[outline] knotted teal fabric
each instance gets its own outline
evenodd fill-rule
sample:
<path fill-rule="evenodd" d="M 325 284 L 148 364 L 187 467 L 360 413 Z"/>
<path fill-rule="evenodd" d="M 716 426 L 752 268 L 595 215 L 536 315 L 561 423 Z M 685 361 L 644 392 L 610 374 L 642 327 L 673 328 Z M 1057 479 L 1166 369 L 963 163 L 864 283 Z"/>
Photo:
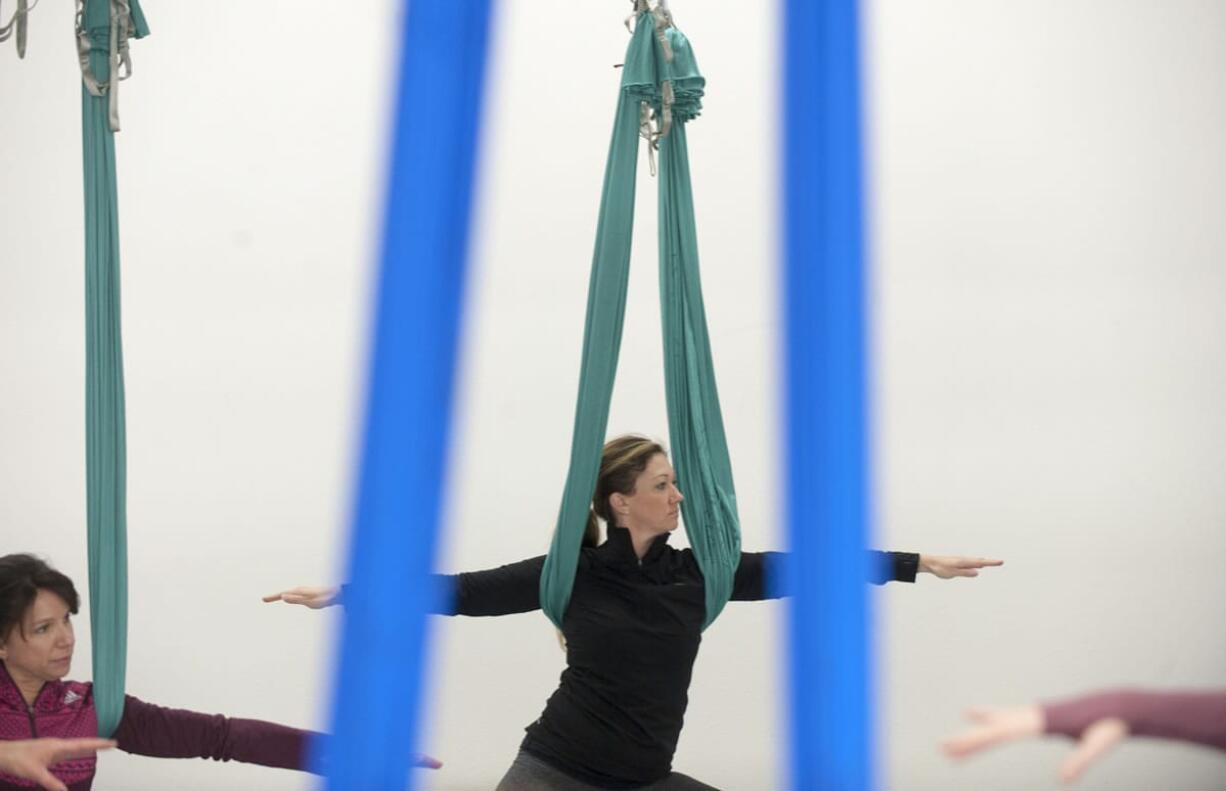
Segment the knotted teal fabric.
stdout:
<path fill-rule="evenodd" d="M 684 124 L 699 114 L 705 85 L 687 39 L 672 26 L 663 29 L 667 50 L 657 37 L 656 20 L 649 12 L 640 14 L 625 59 L 613 134 L 607 160 L 591 275 L 570 466 L 551 547 L 542 572 L 540 598 L 545 613 L 560 629 L 572 591 L 586 520 L 597 480 L 622 335 L 632 235 L 641 102 L 648 103 L 662 123 L 668 118 L 667 133 L 662 139 L 659 190 L 659 256 L 666 385 L 671 444 L 680 487 L 686 496 L 682 509 L 687 534 L 705 580 L 706 612 L 704 627 L 710 625 L 729 599 L 740 554 L 740 533 L 730 460 L 720 411 L 701 291 L 696 230 Z"/>
<path fill-rule="evenodd" d="M 84 172 L 86 311 L 86 425 L 87 521 L 90 615 L 94 692 L 100 737 L 111 736 L 123 715 L 126 662 L 127 610 L 126 497 L 126 439 L 120 304 L 120 263 L 114 135 L 110 121 L 111 107 L 107 95 L 94 96 L 83 84 L 82 103 Z M 107 85 L 112 77 L 112 0 L 86 0 L 80 19 L 81 30 L 90 41 L 89 64 L 98 84 Z M 137 0 L 130 0 L 134 36 L 143 37 L 148 31 Z"/>

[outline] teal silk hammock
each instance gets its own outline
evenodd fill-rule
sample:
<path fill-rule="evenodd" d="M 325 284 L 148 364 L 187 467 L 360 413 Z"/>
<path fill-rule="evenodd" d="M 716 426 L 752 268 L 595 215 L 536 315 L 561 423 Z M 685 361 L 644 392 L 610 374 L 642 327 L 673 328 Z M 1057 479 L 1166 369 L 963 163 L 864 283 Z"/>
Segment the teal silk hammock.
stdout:
<path fill-rule="evenodd" d="M 589 288 L 583 350 L 570 463 L 558 520 L 541 578 L 540 595 L 543 611 L 560 629 L 570 598 L 588 512 L 597 479 L 622 334 L 630 261 L 636 177 L 635 172 L 640 136 L 647 138 L 654 172 L 654 149 L 659 146 L 659 259 L 667 405 L 671 443 L 680 487 L 686 494 L 682 509 L 687 534 L 705 581 L 705 629 L 718 615 L 730 597 L 740 554 L 740 532 L 730 460 L 718 399 L 702 297 L 685 124 L 699 114 L 705 84 L 686 38 L 674 27 L 668 10 L 636 5 L 636 23 L 625 60 L 612 139 L 607 160 Z"/>
<path fill-rule="evenodd" d="M 119 81 L 131 73 L 127 39 L 143 37 L 149 33 L 138 0 L 77 0 L 77 43 L 83 80 L 82 101 L 84 176 L 86 308 L 86 454 L 89 593 L 94 692 L 100 736 L 111 736 L 122 717 L 124 705 L 127 622 L 126 441 L 120 303 L 120 264 L 114 136 L 119 127 L 117 95 Z"/>

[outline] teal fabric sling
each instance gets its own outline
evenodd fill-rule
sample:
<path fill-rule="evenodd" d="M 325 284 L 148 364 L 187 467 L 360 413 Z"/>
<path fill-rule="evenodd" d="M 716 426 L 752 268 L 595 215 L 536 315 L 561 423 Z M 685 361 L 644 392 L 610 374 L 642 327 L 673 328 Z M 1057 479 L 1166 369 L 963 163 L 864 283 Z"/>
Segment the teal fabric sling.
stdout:
<path fill-rule="evenodd" d="M 665 12 L 640 10 L 624 64 L 613 134 L 607 160 L 590 281 L 584 341 L 570 463 L 557 525 L 541 577 L 541 608 L 560 629 L 573 587 L 586 520 L 597 480 L 622 335 L 632 238 L 638 144 L 643 123 L 642 102 L 651 107 L 660 124 L 659 225 L 660 287 L 670 440 L 680 487 L 687 497 L 681 506 L 687 534 L 705 581 L 706 627 L 714 621 L 730 597 L 740 554 L 740 533 L 730 459 L 720 410 L 701 291 L 694 211 L 684 124 L 699 114 L 705 82 L 698 70 L 690 45 Z"/>
<path fill-rule="evenodd" d="M 138 0 L 88 0 L 78 4 L 78 45 L 83 75 L 82 102 L 84 173 L 86 309 L 86 449 L 88 563 L 94 694 L 100 736 L 111 736 L 123 715 L 126 661 L 127 609 L 126 475 L 125 413 L 120 305 L 120 266 L 114 133 L 118 129 L 117 94 L 120 66 L 130 69 L 127 53 L 127 37 L 143 37 L 148 31 Z"/>

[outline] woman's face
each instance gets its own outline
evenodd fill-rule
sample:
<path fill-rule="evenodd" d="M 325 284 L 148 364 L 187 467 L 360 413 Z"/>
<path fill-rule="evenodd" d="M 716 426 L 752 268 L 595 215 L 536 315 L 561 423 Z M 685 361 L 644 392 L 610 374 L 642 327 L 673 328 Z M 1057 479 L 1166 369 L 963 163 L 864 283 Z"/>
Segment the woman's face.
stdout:
<path fill-rule="evenodd" d="M 622 526 L 657 533 L 666 533 L 676 529 L 679 523 L 680 505 L 684 498 L 676 485 L 675 473 L 665 454 L 655 454 L 649 461 L 643 472 L 637 477 L 633 492 L 629 494 L 614 493 L 610 498 L 613 510 L 617 515 Z"/>
<path fill-rule="evenodd" d="M 22 623 L 0 639 L 0 655 L 11 675 L 46 681 L 58 680 L 66 676 L 70 669 L 75 641 L 69 606 L 58 594 L 40 589 L 35 599 L 24 615 Z"/>

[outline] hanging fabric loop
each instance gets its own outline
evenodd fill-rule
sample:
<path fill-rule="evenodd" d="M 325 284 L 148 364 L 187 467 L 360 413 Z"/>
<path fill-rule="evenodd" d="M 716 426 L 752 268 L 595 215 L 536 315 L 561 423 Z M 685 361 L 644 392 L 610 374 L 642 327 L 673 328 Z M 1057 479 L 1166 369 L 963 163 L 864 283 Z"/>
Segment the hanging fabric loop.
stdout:
<path fill-rule="evenodd" d="M 684 124 L 699 115 L 705 85 L 686 38 L 670 23 L 662 25 L 645 0 L 636 0 L 637 19 L 625 60 L 612 138 L 607 159 L 590 280 L 570 465 L 551 547 L 542 570 L 540 596 L 543 611 L 561 630 L 573 586 L 586 521 L 598 475 L 624 321 L 634 209 L 636 159 L 640 135 L 649 139 L 649 162 L 654 166 L 652 151 L 661 142 L 658 186 L 661 299 L 670 439 L 680 487 L 687 495 L 681 506 L 687 534 L 705 581 L 705 627 L 711 624 L 729 599 L 740 556 L 740 534 L 730 460 L 720 411 L 701 292 L 695 223 Z M 651 131 L 651 114 L 659 121 L 659 129 Z M 655 24 L 643 24 L 648 13 Z"/>
<path fill-rule="evenodd" d="M 86 478 L 90 624 L 94 681 L 93 692 L 100 736 L 110 736 L 123 716 L 126 669 L 127 604 L 126 458 L 126 428 L 120 300 L 120 255 L 115 154 L 113 84 L 108 98 L 85 83 L 82 87 L 82 110 L 85 230 L 86 374 Z M 148 32 L 137 0 L 129 0 L 133 26 L 126 31 L 114 15 L 111 0 L 87 0 L 78 7 L 78 29 L 87 32 L 91 46 L 83 56 L 91 74 L 96 74 L 103 85 L 118 76 L 119 53 L 116 36 L 130 34 L 140 37 Z"/>

